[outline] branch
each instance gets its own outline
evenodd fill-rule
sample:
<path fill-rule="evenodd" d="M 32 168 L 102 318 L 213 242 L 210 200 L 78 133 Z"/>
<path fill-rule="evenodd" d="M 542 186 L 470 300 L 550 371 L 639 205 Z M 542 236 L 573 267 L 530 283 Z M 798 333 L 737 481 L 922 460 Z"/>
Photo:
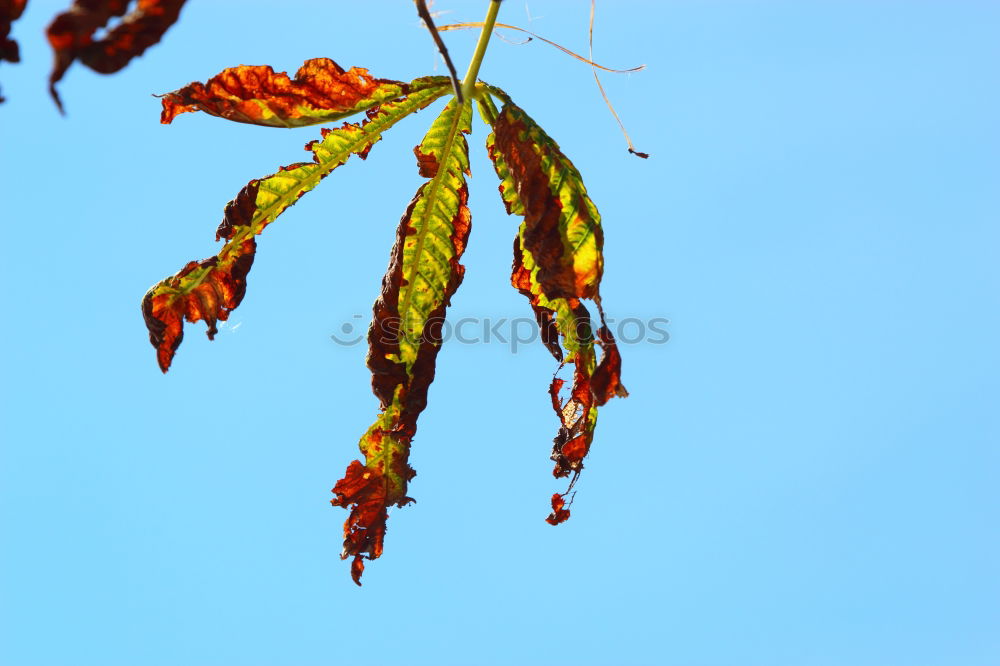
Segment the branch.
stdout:
<path fill-rule="evenodd" d="M 447 66 L 455 94 L 459 104 L 463 103 L 462 85 L 459 81 L 455 67 L 450 57 L 447 49 L 438 31 L 435 26 L 425 0 L 415 0 L 417 8 L 418 14 L 431 34 L 434 41 Z"/>

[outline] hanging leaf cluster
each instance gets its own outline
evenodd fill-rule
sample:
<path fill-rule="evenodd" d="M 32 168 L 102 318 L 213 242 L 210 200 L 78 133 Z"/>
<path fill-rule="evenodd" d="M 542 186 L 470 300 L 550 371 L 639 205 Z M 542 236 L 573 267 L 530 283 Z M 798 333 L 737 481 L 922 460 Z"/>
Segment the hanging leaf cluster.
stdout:
<path fill-rule="evenodd" d="M 345 70 L 329 59 L 307 60 L 293 78 L 265 66 L 240 66 L 224 70 L 204 83 L 192 83 L 162 97 L 162 123 L 170 123 L 178 114 L 199 111 L 232 121 L 272 127 L 296 127 L 326 123 L 364 112 L 364 120 L 320 131 L 320 137 L 307 144 L 312 160 L 285 165 L 269 176 L 251 180 L 226 207 L 215 240 L 225 242 L 215 256 L 188 264 L 151 288 L 142 300 L 142 311 L 160 368 L 166 373 L 183 338 L 184 322 L 205 321 L 210 340 L 244 297 L 257 246 L 256 237 L 283 212 L 354 155 L 363 161 L 386 130 L 443 97 L 451 97 L 414 150 L 420 177 L 425 178 L 401 217 L 368 334 L 368 365 L 381 411 L 358 443 L 363 459 L 352 461 L 334 487 L 332 504 L 347 509 L 342 559 L 352 558 L 351 575 L 359 585 L 365 562 L 382 555 L 389 508 L 410 504 L 409 484 L 416 475 L 408 460 L 420 413 L 426 408 L 447 307 L 465 275 L 462 260 L 471 229 L 467 178 L 470 174 L 467 137 L 471 132 L 474 104 L 490 129 L 485 145 L 500 181 L 499 192 L 508 213 L 521 218 L 514 240 L 512 285 L 526 297 L 538 323 L 542 341 L 558 364 L 572 368 L 567 379 L 555 378 L 547 390 L 559 424 L 551 453 L 555 477 L 571 477 L 569 489 L 553 495 L 548 523 L 557 524 L 570 517 L 567 498 L 593 442 L 598 409 L 612 397 L 628 395 L 620 381 L 621 357 L 605 320 L 600 298 L 603 236 L 600 217 L 577 170 L 551 137 L 499 88 L 478 82 L 472 99 L 458 100 L 450 78 L 437 76 L 403 82 L 376 78 L 360 67 Z"/>

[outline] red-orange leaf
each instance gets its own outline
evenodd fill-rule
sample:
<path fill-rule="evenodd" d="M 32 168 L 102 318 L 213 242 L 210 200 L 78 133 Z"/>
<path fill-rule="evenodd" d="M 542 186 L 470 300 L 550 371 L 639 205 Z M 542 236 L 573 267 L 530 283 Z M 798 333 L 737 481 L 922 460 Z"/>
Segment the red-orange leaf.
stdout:
<path fill-rule="evenodd" d="M 217 321 L 228 319 L 229 313 L 239 305 L 245 295 L 247 275 L 253 263 L 256 249 L 255 239 L 252 235 L 234 246 L 226 246 L 228 251 L 205 260 L 189 262 L 180 272 L 162 282 L 148 292 L 142 301 L 142 311 L 150 336 L 150 341 L 157 350 L 157 360 L 162 372 L 167 371 L 176 350 L 183 338 L 183 321 L 196 322 L 204 319 L 208 327 L 207 333 L 210 340 L 215 338 Z M 236 228 L 249 225 L 254 211 L 260 181 L 254 180 L 249 183 L 227 207 L 219 233 L 228 228 L 228 238 L 232 236 Z"/>
<path fill-rule="evenodd" d="M 113 73 L 125 67 L 131 59 L 140 55 L 148 48 L 158 42 L 167 29 L 177 21 L 185 0 L 138 0 L 132 11 L 100 38 L 95 40 L 95 32 L 106 26 L 110 18 L 125 15 L 132 0 L 75 0 L 71 8 L 54 19 L 47 29 L 47 36 L 55 54 L 55 63 L 50 78 L 50 91 L 61 111 L 62 105 L 55 87 L 70 65 L 77 59 L 98 73 Z"/>
<path fill-rule="evenodd" d="M 204 83 L 195 82 L 163 96 L 161 122 L 168 125 L 179 114 L 198 110 L 233 121 L 275 127 L 295 127 L 322 123 L 339 119 L 408 93 L 411 88 L 402 82 L 371 77 L 367 69 L 354 67 L 346 71 L 328 58 L 307 59 L 292 80 L 285 72 L 276 72 L 269 66 L 241 66 L 228 68 Z"/>
<path fill-rule="evenodd" d="M 351 570 L 353 581 L 360 586 L 360 579 L 364 569 L 362 553 L 369 553 L 372 559 L 381 556 L 386 528 L 387 507 L 393 505 L 403 506 L 414 500 L 404 496 L 387 501 L 387 491 L 392 485 L 384 473 L 369 468 L 355 460 L 349 465 L 344 478 L 337 482 L 332 491 L 336 496 L 330 504 L 351 509 L 349 520 L 345 524 L 345 553 L 354 555 Z M 413 471 L 407 465 L 406 476 L 412 478 Z"/>

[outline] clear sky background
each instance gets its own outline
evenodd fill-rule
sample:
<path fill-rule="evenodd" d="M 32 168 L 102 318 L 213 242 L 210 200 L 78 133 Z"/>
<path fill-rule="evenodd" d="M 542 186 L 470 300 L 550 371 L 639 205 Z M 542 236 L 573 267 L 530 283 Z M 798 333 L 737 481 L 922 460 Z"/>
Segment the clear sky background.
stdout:
<path fill-rule="evenodd" d="M 505 89 L 554 136 L 579 168 L 604 218 L 607 268 L 602 292 L 610 317 L 669 318 L 670 343 L 625 345 L 623 378 L 633 396 L 605 407 L 568 524 L 547 526 L 548 496 L 565 486 L 550 476 L 549 450 L 557 425 L 545 391 L 555 364 L 538 342 L 513 354 L 503 344 L 445 345 L 413 450 L 415 505 L 391 513 L 385 553 L 357 589 L 339 555 L 345 511 L 329 507 L 330 492 L 376 412 L 362 346 L 338 347 L 329 336 L 371 311 L 401 211 L 420 182 L 411 151 L 436 112 L 430 108 L 388 133 L 366 162 L 352 159 L 261 235 L 246 299 L 212 344 L 191 324 L 169 375 L 160 375 L 138 308 L 145 289 L 191 260 L 211 256 L 223 207 L 247 181 L 309 156 L 301 149 L 320 129 L 267 130 L 191 113 L 161 127 L 154 97 L 237 64 L 266 64 L 293 71 L 308 57 L 326 56 L 397 80 L 444 71 L 409 2 L 191 0 L 163 43 L 111 78 L 74 66 L 60 88 L 69 114 L 59 118 L 44 89 L 50 58 L 43 27 L 67 2 L 33 0 L 15 30 L 24 63 L 1 65 L 2 316 L 2 550 L 0 663 L 11 666 L 263 666 L 347 664 L 656 664 L 686 666 L 986 666 L 1000 665 L 1000 350 L 1000 4 L 990 0 L 599 1 L 594 54 L 610 67 L 649 65 L 640 75 L 602 77 L 646 162 L 629 156 L 586 66 L 539 42 L 520 46 L 494 41 L 480 75 Z M 452 317 L 528 317 L 528 303 L 509 286 L 510 246 L 518 220 L 504 215 L 478 121 L 471 138 L 473 232 Z M 576 49 L 586 50 L 587 2 L 529 0 L 507 0 L 500 17 Z M 485 1 L 437 0 L 443 21 L 482 20 Z M 476 35 L 469 31 L 445 37 L 463 72 Z"/>

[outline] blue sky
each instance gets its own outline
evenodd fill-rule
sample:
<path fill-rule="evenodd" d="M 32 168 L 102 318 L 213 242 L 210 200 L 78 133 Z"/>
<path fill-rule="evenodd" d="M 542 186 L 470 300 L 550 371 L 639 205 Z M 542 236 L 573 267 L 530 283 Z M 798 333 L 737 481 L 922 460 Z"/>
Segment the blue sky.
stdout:
<path fill-rule="evenodd" d="M 362 346 L 337 346 L 329 336 L 371 310 L 400 215 L 420 181 L 410 151 L 435 113 L 430 108 L 387 134 L 366 162 L 348 163 L 263 234 L 245 300 L 213 343 L 191 325 L 169 375 L 160 375 L 138 309 L 144 290 L 191 260 L 211 256 L 223 206 L 248 180 L 307 157 L 301 148 L 319 129 L 269 130 L 191 114 L 161 127 L 157 94 L 243 63 L 290 70 L 318 55 L 403 80 L 443 70 L 409 3 L 378 1 L 375 23 L 354 3 L 287 0 L 276 15 L 273 2 L 192 0 L 162 44 L 112 78 L 73 67 L 60 87 L 69 115 L 59 118 L 44 89 L 50 56 L 41 31 L 65 3 L 34 0 L 14 30 L 24 62 L 0 65 L 3 228 L 2 252 L 0 662 L 10 666 L 413 664 L 658 664 L 684 666 L 990 666 L 1000 663 L 1000 454 L 1000 261 L 1000 39 L 1000 3 L 965 1 L 599 1 L 595 57 L 613 67 L 648 64 L 647 72 L 602 78 L 645 161 L 629 156 L 585 66 L 542 44 L 492 44 L 480 76 L 504 89 L 554 136 L 580 169 L 605 221 L 604 307 L 613 318 L 669 318 L 669 343 L 623 345 L 625 383 L 633 395 L 605 407 L 568 524 L 545 524 L 548 495 L 564 487 L 550 476 L 549 448 L 557 425 L 545 393 L 554 363 L 539 343 L 512 352 L 503 344 L 445 345 L 412 453 L 414 505 L 391 513 L 385 552 L 355 588 L 339 555 L 344 511 L 329 507 L 330 492 L 376 412 Z M 527 304 L 508 284 L 515 219 L 504 215 L 478 123 L 471 138 L 473 232 L 452 317 L 528 316 Z M 507 0 L 499 18 L 585 50 L 588 2 L 530 0 Z M 437 0 L 443 21 L 481 20 L 486 2 Z M 462 72 L 476 35 L 445 36 Z"/>

